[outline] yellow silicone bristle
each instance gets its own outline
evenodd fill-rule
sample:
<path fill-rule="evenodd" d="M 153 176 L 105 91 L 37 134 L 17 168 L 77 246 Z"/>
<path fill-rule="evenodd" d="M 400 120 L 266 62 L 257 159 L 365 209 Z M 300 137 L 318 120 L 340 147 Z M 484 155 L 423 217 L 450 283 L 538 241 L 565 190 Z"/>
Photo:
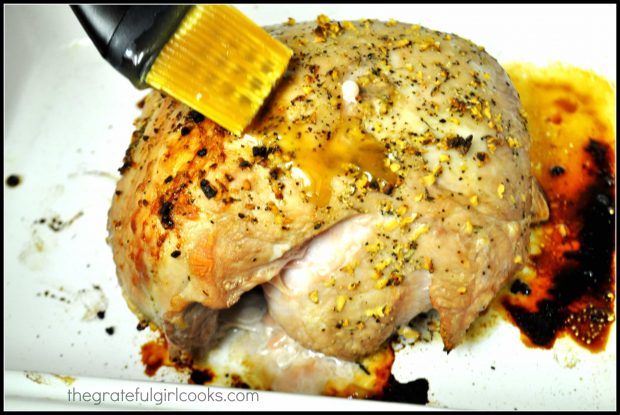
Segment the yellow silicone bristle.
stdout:
<path fill-rule="evenodd" d="M 292 52 L 289 48 L 274 39 L 265 31 L 233 7 L 221 5 L 198 5 L 191 8 L 174 34 L 157 57 L 145 80 L 150 86 L 163 91 L 188 105 L 228 130 L 238 135 L 247 127 L 278 80 L 287 68 Z"/>

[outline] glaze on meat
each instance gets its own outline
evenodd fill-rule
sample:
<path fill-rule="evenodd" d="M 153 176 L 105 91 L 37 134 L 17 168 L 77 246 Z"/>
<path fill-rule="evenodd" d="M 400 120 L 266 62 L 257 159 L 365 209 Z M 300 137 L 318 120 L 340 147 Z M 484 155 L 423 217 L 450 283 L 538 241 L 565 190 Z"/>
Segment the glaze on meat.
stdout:
<path fill-rule="evenodd" d="M 153 91 L 146 100 L 122 168 L 123 173 L 109 216 L 110 242 L 126 299 L 136 314 L 162 328 L 173 351 L 195 355 L 208 349 L 219 311 L 233 306 L 244 293 L 262 284 L 271 316 L 287 334 L 306 348 L 353 361 L 377 350 L 399 325 L 432 308 L 438 309 L 445 348 L 449 350 L 461 341 L 467 328 L 525 261 L 530 224 L 548 216 L 545 200 L 530 171 L 529 138 L 516 91 L 501 66 L 480 47 L 457 36 L 392 21 L 333 22 L 321 15 L 317 21 L 269 28 L 272 34 L 295 51 L 287 74 L 244 136 L 236 137 L 168 96 Z"/>

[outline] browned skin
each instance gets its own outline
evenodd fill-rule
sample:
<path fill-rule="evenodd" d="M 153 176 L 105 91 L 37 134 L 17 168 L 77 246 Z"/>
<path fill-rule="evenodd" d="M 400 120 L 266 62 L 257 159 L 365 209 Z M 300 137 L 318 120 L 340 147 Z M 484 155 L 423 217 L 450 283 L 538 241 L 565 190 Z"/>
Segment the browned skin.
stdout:
<path fill-rule="evenodd" d="M 351 360 L 374 352 L 398 326 L 431 307 L 439 310 L 444 346 L 449 350 L 460 342 L 466 329 L 525 260 L 530 223 L 548 216 L 545 201 L 531 175 L 528 155 L 529 139 L 516 92 L 501 66 L 480 48 L 466 40 L 415 26 L 368 21 L 340 25 L 319 17 L 318 22 L 271 28 L 273 34 L 296 51 L 286 76 L 244 137 L 235 138 L 208 120 L 197 120 L 186 106 L 156 92 L 148 96 L 127 156 L 123 175 L 109 215 L 110 240 L 125 296 L 134 312 L 164 328 L 172 347 L 194 354 L 208 348 L 210 335 L 217 322 L 217 310 L 233 306 L 244 292 L 264 283 L 270 313 L 290 336 L 308 348 Z M 340 93 L 343 80 L 354 79 L 361 89 L 355 103 L 344 102 Z M 352 235 L 358 230 L 357 238 L 343 239 L 337 235 Z"/>
<path fill-rule="evenodd" d="M 123 177 L 119 183 L 109 215 L 110 241 L 124 294 L 134 312 L 164 328 L 172 345 L 181 344 L 188 352 L 205 343 L 210 330 L 193 333 L 195 325 L 188 326 L 189 334 L 182 333 L 188 322 L 183 320 L 183 312 L 191 303 L 199 303 L 211 310 L 226 308 L 236 303 L 242 293 L 270 279 L 288 259 L 282 258 L 271 261 L 273 244 L 281 242 L 297 245 L 313 230 L 311 218 L 288 225 L 292 231 L 283 231 L 280 225 L 274 229 L 274 213 L 255 204 L 270 198 L 276 201 L 269 186 L 269 172 L 262 158 L 252 156 L 252 146 L 244 145 L 233 151 L 224 151 L 224 143 L 232 141 L 230 135 L 208 120 L 196 123 L 188 119 L 189 108 L 170 98 L 154 92 L 146 98 L 143 116 L 135 122 L 137 128 L 126 156 Z M 282 210 L 284 214 L 305 217 L 311 208 L 294 202 Z M 205 310 L 203 325 L 215 327 L 215 312 Z M 218 190 L 214 197 L 208 198 L 201 186 L 202 180 L 208 180 L 210 188 Z M 192 129 L 185 137 L 181 133 L 182 125 Z M 161 208 L 170 204 L 169 215 Z M 254 203 L 257 209 L 248 209 L 249 203 Z M 203 149 L 208 150 L 204 156 L 197 154 Z M 171 255 L 176 251 L 181 251 L 176 258 Z M 245 161 L 250 161 L 250 167 L 245 167 Z M 243 220 L 238 214 L 247 215 Z"/>

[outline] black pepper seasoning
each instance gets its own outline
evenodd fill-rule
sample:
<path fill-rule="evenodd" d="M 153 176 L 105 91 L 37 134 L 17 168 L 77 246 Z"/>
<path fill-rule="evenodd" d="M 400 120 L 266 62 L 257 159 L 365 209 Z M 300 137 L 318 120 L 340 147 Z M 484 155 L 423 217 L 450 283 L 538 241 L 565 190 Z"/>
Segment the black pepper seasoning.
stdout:
<path fill-rule="evenodd" d="M 269 154 L 270 154 L 274 151 L 272 149 L 268 148 L 265 146 L 254 146 L 252 149 L 253 156 L 256 157 L 260 157 L 267 158 Z"/>
<path fill-rule="evenodd" d="M 211 185 L 208 180 L 204 179 L 200 181 L 200 186 L 203 191 L 208 199 L 210 199 L 216 196 L 217 194 L 217 190 L 211 186 Z"/>
<path fill-rule="evenodd" d="M 189 112 L 188 117 L 190 120 L 196 123 L 199 123 L 205 120 L 205 116 L 198 112 L 194 110 L 193 110 Z"/>
<path fill-rule="evenodd" d="M 170 229 L 174 227 L 174 223 L 171 216 L 173 205 L 169 202 L 165 202 L 162 197 L 160 200 L 161 206 L 159 210 L 159 213 L 161 217 L 161 221 L 162 225 L 165 229 Z"/>

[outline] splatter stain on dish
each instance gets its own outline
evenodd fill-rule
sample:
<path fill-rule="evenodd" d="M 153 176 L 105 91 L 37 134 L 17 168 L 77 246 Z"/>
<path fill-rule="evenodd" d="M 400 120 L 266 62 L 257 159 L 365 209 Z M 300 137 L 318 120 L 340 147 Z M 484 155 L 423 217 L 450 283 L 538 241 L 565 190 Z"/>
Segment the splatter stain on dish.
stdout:
<path fill-rule="evenodd" d="M 7 186 L 12 187 L 16 187 L 20 184 L 22 180 L 20 176 L 18 175 L 12 174 L 8 176 L 5 182 Z"/>
<path fill-rule="evenodd" d="M 568 335 L 581 345 L 594 352 L 604 350 L 611 326 L 615 320 L 614 308 L 615 290 L 615 187 L 615 93 L 609 82 L 594 74 L 580 69 L 558 65 L 543 69 L 519 64 L 506 67 L 520 95 L 527 118 L 532 141 L 531 156 L 533 169 L 548 198 L 550 213 L 549 221 L 533 230 L 531 241 L 532 263 L 517 276 L 517 287 L 501 299 L 511 321 L 521 329 L 525 343 L 531 346 L 551 348 L 559 336 Z"/>
<path fill-rule="evenodd" d="M 27 379 L 28 379 L 35 383 L 43 385 L 47 385 L 49 384 L 49 380 L 43 374 L 35 372 L 29 371 L 24 372 L 24 373 Z"/>
<path fill-rule="evenodd" d="M 57 374 L 53 374 L 53 376 L 57 378 L 67 385 L 68 386 L 70 386 L 75 382 L 76 378 L 71 376 L 61 375 Z"/>
<path fill-rule="evenodd" d="M 78 219 L 84 215 L 84 211 L 78 211 L 74 216 L 67 220 L 62 220 L 59 215 L 55 215 L 50 218 L 41 218 L 36 220 L 33 224 L 36 225 L 42 225 L 46 224 L 51 230 L 55 232 L 59 232 L 70 226 Z"/>

